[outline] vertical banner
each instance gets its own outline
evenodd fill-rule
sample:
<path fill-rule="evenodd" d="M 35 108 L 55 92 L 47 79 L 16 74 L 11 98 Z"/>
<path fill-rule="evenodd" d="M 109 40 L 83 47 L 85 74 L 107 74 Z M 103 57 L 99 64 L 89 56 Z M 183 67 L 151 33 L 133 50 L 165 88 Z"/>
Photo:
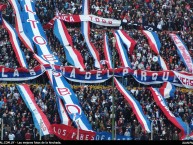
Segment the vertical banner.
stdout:
<path fill-rule="evenodd" d="M 32 114 L 33 119 L 35 127 L 41 134 L 41 136 L 50 135 L 48 134 L 53 134 L 51 126 L 49 121 L 46 116 L 39 107 L 36 103 L 36 101 L 33 94 L 32 93 L 28 85 L 26 84 L 22 84 L 20 85 L 16 85 L 17 88 L 21 96 L 28 108 Z"/>
<path fill-rule="evenodd" d="M 119 91 L 124 97 L 128 102 L 132 108 L 133 111 L 137 118 L 137 119 L 141 125 L 144 131 L 148 132 L 149 134 L 151 131 L 151 127 L 150 122 L 143 112 L 142 108 L 140 104 L 129 92 L 115 77 L 114 79 L 114 83 L 115 81 L 116 86 Z"/>
<path fill-rule="evenodd" d="M 182 134 L 181 138 L 182 140 L 185 136 L 186 138 L 187 132 L 188 132 L 186 123 L 182 121 L 184 120 L 181 119 L 181 117 L 176 117 L 169 109 L 163 96 L 159 93 L 158 89 L 150 87 L 151 88 L 149 88 L 152 93 L 154 99 L 156 103 L 162 111 L 167 118 L 169 120 L 178 128 L 181 130 L 181 136 Z"/>
<path fill-rule="evenodd" d="M 170 36 L 171 38 L 174 42 L 177 48 L 178 55 L 179 55 L 182 61 L 183 61 L 187 68 L 190 73 L 193 73 L 193 64 L 192 59 L 188 51 L 187 47 L 178 35 L 170 33 Z"/>

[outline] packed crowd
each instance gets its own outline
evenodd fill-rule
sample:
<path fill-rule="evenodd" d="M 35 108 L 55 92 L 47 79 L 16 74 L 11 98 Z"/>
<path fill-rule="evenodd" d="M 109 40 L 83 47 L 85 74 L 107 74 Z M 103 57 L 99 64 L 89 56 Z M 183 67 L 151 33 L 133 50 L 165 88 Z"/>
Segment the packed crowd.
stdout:
<path fill-rule="evenodd" d="M 159 38 L 161 42 L 161 47 L 160 54 L 165 61 L 169 69 L 179 71 L 187 71 L 185 66 L 180 59 L 174 44 L 169 35 L 170 32 L 178 34 L 182 39 L 186 45 L 191 56 L 193 57 L 192 41 L 193 35 L 193 11 L 192 13 L 193 3 L 191 0 L 136 0 L 92 0 L 90 3 L 90 13 L 101 17 L 110 18 L 121 20 L 127 20 L 130 24 L 135 23 L 139 23 L 143 25 L 151 25 L 163 30 L 158 32 Z M 3 136 L 6 141 L 11 139 L 20 140 L 39 139 L 39 135 L 33 124 L 32 116 L 20 96 L 14 85 L 8 86 L 1 85 L 0 90 L 1 101 L 4 102 L 0 110 L 0 117 L 3 118 L 4 125 Z M 106 131 L 111 132 L 112 106 L 112 89 L 91 89 L 88 85 L 74 90 L 87 117 L 92 126 L 93 130 L 98 131 Z M 150 120 L 154 121 L 154 140 L 178 140 L 180 137 L 180 132 L 163 114 L 161 110 L 157 107 L 149 90 L 144 86 L 136 82 L 133 77 L 128 76 L 123 79 L 127 79 L 126 86 L 130 86 L 129 89 L 142 106 L 144 112 Z M 120 135 L 130 136 L 134 139 L 139 139 L 148 140 L 151 138 L 150 134 L 145 134 L 142 130 L 141 126 L 132 111 L 132 109 L 122 95 L 115 89 L 115 107 L 116 133 Z M 133 69 L 143 69 L 157 71 L 162 70 L 159 64 L 152 58 L 157 55 L 151 50 L 151 46 L 148 44 L 147 39 L 140 30 L 136 30 L 126 24 L 123 28 L 137 43 L 133 55 L 128 55 Z M 81 8 L 82 0 L 36 0 L 36 12 L 42 24 L 43 25 L 50 21 L 57 13 L 72 14 L 82 14 Z M 188 124 L 192 124 L 191 129 L 193 129 L 193 108 L 192 95 L 190 91 L 183 92 L 178 88 L 173 99 L 167 99 L 169 108 L 176 116 L 180 116 Z M 35 96 L 37 103 L 46 115 L 51 123 L 60 123 L 60 120 L 57 109 L 54 91 L 50 87 L 47 91 L 45 98 L 40 97 L 44 85 L 31 85 L 31 89 Z M 105 60 L 103 48 L 103 41 L 105 32 L 109 37 L 109 45 L 111 49 L 115 49 L 115 67 L 120 67 L 121 64 L 118 53 L 115 47 L 115 42 L 113 36 L 113 31 L 120 28 L 107 28 L 91 24 L 91 41 L 95 46 L 100 56 L 100 60 Z M 20 67 L 10 42 L 8 33 L 4 27 L 0 24 L 0 64 L 10 68 L 15 68 Z M 81 52 L 86 66 L 86 70 L 90 70 L 95 69 L 94 65 L 94 61 L 87 48 L 83 37 L 80 31 L 80 24 L 73 25 L 65 23 L 69 33 L 72 37 L 74 47 Z M 69 65 L 65 57 L 64 49 L 53 33 L 53 29 L 45 30 L 49 46 L 53 53 L 58 56 L 63 66 Z M 7 4 L 7 8 L 3 13 L 3 17 L 11 24 L 15 25 L 15 15 L 11 6 L 7 0 L 2 0 L 0 3 Z M 25 54 L 30 69 L 39 64 L 33 57 L 33 53 L 28 50 L 21 41 L 21 47 Z M 50 135 L 48 138 L 44 137 L 46 139 L 56 138 Z M 107 69 L 107 65 L 103 63 L 104 69 Z M 136 90 L 132 88 L 137 87 Z"/>

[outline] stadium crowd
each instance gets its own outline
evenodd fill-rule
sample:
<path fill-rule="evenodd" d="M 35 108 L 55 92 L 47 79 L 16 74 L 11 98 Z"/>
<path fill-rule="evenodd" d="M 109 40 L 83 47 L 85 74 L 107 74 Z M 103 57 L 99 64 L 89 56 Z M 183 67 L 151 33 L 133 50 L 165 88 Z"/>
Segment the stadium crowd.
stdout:
<path fill-rule="evenodd" d="M 191 0 L 180 0 L 176 1 L 172 0 L 92 0 L 90 3 L 90 13 L 94 15 L 121 20 L 127 20 L 128 24 L 121 27 L 126 31 L 137 43 L 134 49 L 134 53 L 129 56 L 133 69 L 142 69 L 156 71 L 162 70 L 159 64 L 152 58 L 157 55 L 152 51 L 147 39 L 140 30 L 133 29 L 130 24 L 139 23 L 142 25 L 151 25 L 162 30 L 157 32 L 161 43 L 160 55 L 162 56 L 170 70 L 183 71 L 188 71 L 178 55 L 174 44 L 169 35 L 170 32 L 178 34 L 187 46 L 189 53 L 193 58 L 193 32 L 193 11 L 192 13 L 193 3 Z M 0 85 L 0 94 L 1 102 L 4 102 L 0 109 L 0 118 L 3 118 L 4 127 L 3 136 L 4 140 L 39 140 L 39 135 L 33 124 L 33 120 L 30 112 L 23 101 L 14 85 Z M 82 85 L 81 87 L 73 88 L 88 119 L 92 126 L 93 130 L 98 131 L 104 131 L 111 132 L 112 124 L 111 125 L 112 113 L 112 88 L 95 89 L 88 85 Z M 131 76 L 123 78 L 128 80 L 125 84 L 142 106 L 144 112 L 150 120 L 154 122 L 154 140 L 179 140 L 180 136 L 180 130 L 173 125 L 163 114 L 154 101 L 151 93 L 146 86 L 139 84 Z M 143 131 L 132 110 L 132 109 L 122 95 L 115 89 L 115 106 L 116 133 L 119 135 L 131 136 L 134 140 L 150 140 L 152 136 Z M 70 14 L 81 14 L 81 0 L 36 0 L 36 12 L 42 24 L 43 25 L 50 21 L 57 13 Z M 174 99 L 166 99 L 170 109 L 176 116 L 180 116 L 193 130 L 193 103 L 192 99 L 193 96 L 191 91 L 183 91 L 178 88 L 176 89 Z M 47 94 L 43 99 L 41 93 L 44 85 L 32 85 L 30 86 L 38 104 L 46 115 L 51 123 L 60 123 L 60 119 L 58 114 L 54 92 L 52 88 L 48 87 Z M 105 60 L 103 49 L 103 41 L 105 32 L 109 37 L 109 44 L 111 49 L 115 49 L 115 67 L 121 67 L 119 56 L 116 50 L 113 35 L 113 31 L 121 28 L 116 28 L 104 27 L 91 24 L 91 41 L 95 46 L 100 55 L 100 60 Z M 8 33 L 4 27 L 0 24 L 0 64 L 10 68 L 17 68 L 19 65 L 10 42 Z M 86 66 L 86 70 L 90 70 L 95 69 L 92 56 L 90 55 L 83 37 L 80 31 L 80 24 L 73 24 L 65 23 L 72 38 L 74 47 L 81 52 Z M 53 33 L 53 29 L 49 29 L 45 31 L 52 52 L 59 57 L 64 66 L 69 65 L 65 57 L 64 49 Z M 3 17 L 14 26 L 15 22 L 15 15 L 11 6 L 7 0 L 2 0 L 0 4 L 7 4 L 7 8 L 3 13 Z M 21 41 L 21 47 L 25 54 L 30 69 L 39 64 L 33 57 L 33 53 L 28 50 Z M 53 135 L 43 139 L 56 139 Z M 107 69 L 105 62 L 103 69 Z"/>

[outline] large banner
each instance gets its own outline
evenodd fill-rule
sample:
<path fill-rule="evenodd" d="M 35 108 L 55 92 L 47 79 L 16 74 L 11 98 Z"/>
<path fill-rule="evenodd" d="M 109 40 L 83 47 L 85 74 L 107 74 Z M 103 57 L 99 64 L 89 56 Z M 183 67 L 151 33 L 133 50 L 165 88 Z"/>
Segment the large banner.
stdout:
<path fill-rule="evenodd" d="M 54 135 L 55 135 L 63 140 L 95 140 L 96 133 L 91 131 L 87 131 L 80 129 L 78 131 L 78 129 L 71 126 L 69 126 L 62 124 L 52 124 L 51 126 L 53 130 Z"/>
<path fill-rule="evenodd" d="M 49 70 L 48 72 L 47 70 L 47 75 L 54 90 L 57 96 L 61 98 L 65 106 L 66 111 L 71 119 L 75 124 L 78 127 L 83 130 L 92 131 L 92 128 L 87 118 L 82 109 L 80 104 L 79 103 L 78 99 L 73 91 L 71 87 L 62 75 L 62 73 L 51 71 L 53 70 Z"/>
<path fill-rule="evenodd" d="M 51 64 L 60 65 L 61 65 L 60 61 L 59 61 L 58 57 L 53 54 L 48 43 L 48 41 L 44 31 L 38 17 L 37 18 L 35 7 L 35 3 L 32 1 L 26 0 L 22 0 L 24 1 L 20 1 L 20 2 L 22 17 L 23 18 L 21 22 L 22 22 L 24 27 L 25 27 L 24 31 L 25 31 L 27 35 L 35 45 L 37 49 L 37 53 L 39 57 L 40 57 Z M 20 17 L 17 18 L 21 18 L 21 15 Z M 17 14 L 20 15 L 20 13 Z M 28 30 L 25 30 L 26 29 Z"/>
<path fill-rule="evenodd" d="M 28 68 L 27 62 L 26 61 L 26 57 L 24 53 L 20 47 L 20 44 L 17 33 L 16 32 L 12 26 L 4 19 L 3 20 L 3 24 L 4 28 L 8 31 L 10 40 L 11 43 L 16 56 L 17 60 L 19 63 L 21 67 Z"/>
<path fill-rule="evenodd" d="M 183 61 L 187 68 L 190 73 L 193 73 L 193 62 L 191 57 L 186 46 L 179 36 L 175 34 L 172 34 L 171 32 L 170 36 L 171 38 L 174 42 L 177 48 L 178 55 L 179 55 L 182 61 Z"/>
<path fill-rule="evenodd" d="M 180 116 L 176 116 L 170 111 L 164 98 L 159 92 L 158 89 L 150 87 L 151 88 L 149 88 L 152 93 L 154 99 L 156 103 L 162 111 L 164 114 L 168 119 L 169 120 L 178 128 L 181 130 L 181 139 L 185 138 L 188 132 L 186 123 L 182 120 Z"/>
<path fill-rule="evenodd" d="M 121 84 L 115 77 L 114 80 L 116 87 L 119 91 L 124 97 L 127 101 L 131 107 L 133 111 L 136 116 L 137 119 L 141 125 L 143 130 L 148 133 L 152 132 L 151 131 L 151 127 L 150 122 L 146 115 L 144 113 L 140 104 L 122 84 Z"/>
<path fill-rule="evenodd" d="M 85 70 L 85 66 L 83 62 L 83 59 L 81 53 L 77 50 L 73 48 L 73 45 L 71 37 L 64 23 L 60 20 L 56 20 L 54 26 L 54 34 L 58 39 L 62 45 L 63 45 L 67 61 L 72 65 L 76 67 L 76 68 L 80 68 L 83 72 Z"/>
<path fill-rule="evenodd" d="M 30 89 L 28 85 L 26 84 L 22 84 L 20 85 L 16 85 L 17 88 L 21 96 L 28 108 L 32 114 L 33 119 L 35 127 L 41 134 L 41 136 L 52 134 L 53 134 L 51 126 L 49 121 L 46 116 L 42 111 L 38 105 L 37 106 L 36 101 L 33 94 Z"/>

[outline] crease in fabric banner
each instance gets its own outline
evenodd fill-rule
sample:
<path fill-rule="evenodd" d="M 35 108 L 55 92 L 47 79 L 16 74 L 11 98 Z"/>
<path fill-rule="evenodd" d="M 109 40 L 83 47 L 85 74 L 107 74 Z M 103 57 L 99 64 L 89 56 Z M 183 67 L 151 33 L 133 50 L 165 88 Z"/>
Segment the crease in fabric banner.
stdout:
<path fill-rule="evenodd" d="M 26 68 L 28 68 L 28 63 L 27 65 L 26 57 L 24 53 L 20 47 L 20 43 L 18 37 L 18 36 L 13 27 L 4 19 L 2 19 L 3 21 L 3 25 L 8 32 L 10 41 L 12 45 L 12 47 L 16 56 L 17 60 L 18 61 L 20 66 Z"/>
<path fill-rule="evenodd" d="M 177 49 L 178 54 L 183 62 L 187 68 L 187 70 L 191 73 L 193 73 L 193 64 L 192 59 L 188 51 L 187 47 L 184 43 L 183 41 L 178 35 L 170 33 L 171 34 L 169 34 L 172 40 L 173 40 L 175 45 Z"/>
<path fill-rule="evenodd" d="M 126 46 L 129 53 L 132 54 L 136 44 L 136 41 L 129 36 L 124 30 L 116 30 L 117 35 L 118 34 L 122 41 Z"/>
<path fill-rule="evenodd" d="M 130 105 L 131 106 L 133 111 L 136 116 L 137 119 L 141 125 L 144 131 L 147 131 L 145 132 L 150 133 L 151 131 L 151 127 L 150 122 L 147 117 L 144 113 L 140 104 L 131 94 L 115 77 L 114 80 L 116 86 L 119 91 L 124 97 Z"/>
<path fill-rule="evenodd" d="M 178 117 L 177 115 L 177 117 L 170 111 L 164 98 L 159 92 L 158 89 L 150 87 L 149 88 L 150 90 L 156 103 L 158 106 L 162 111 L 169 121 L 171 121 L 175 126 L 181 130 L 181 139 L 180 137 L 181 141 L 185 136 L 186 138 L 186 136 L 188 132 L 186 123 L 180 118 L 182 117 Z"/>
<path fill-rule="evenodd" d="M 103 68 L 102 67 L 101 62 L 100 64 L 100 59 L 99 54 L 94 45 L 90 40 L 90 23 L 88 22 L 81 22 L 81 32 L 83 36 L 89 51 L 92 56 L 94 60 L 94 66 L 99 69 Z M 89 3 L 88 5 L 89 1 L 87 0 L 83 0 L 82 3 L 82 11 L 84 15 L 88 15 L 89 13 Z"/>
<path fill-rule="evenodd" d="M 28 108 L 32 114 L 33 119 L 35 127 L 39 132 L 41 136 L 50 135 L 48 134 L 53 134 L 53 132 L 49 121 L 46 116 L 39 107 L 36 103 L 34 96 L 29 87 L 27 84 L 20 84 L 22 85 L 17 84 L 16 86 L 21 96 Z"/>
<path fill-rule="evenodd" d="M 161 94 L 165 99 L 169 98 L 173 98 L 172 99 L 174 98 L 174 94 L 176 89 L 174 85 L 173 86 L 170 82 L 167 82 L 163 83 L 163 84 L 161 88 L 159 88 L 160 95 Z"/>
<path fill-rule="evenodd" d="M 70 35 L 69 34 L 65 25 L 61 20 L 56 20 L 54 26 L 54 34 L 58 39 L 62 45 L 63 45 L 66 56 L 66 58 L 69 63 L 77 68 L 81 68 L 79 69 L 83 71 L 85 70 L 85 66 L 83 62 L 83 59 L 81 53 L 77 50 L 73 48 L 72 40 Z"/>
<path fill-rule="evenodd" d="M 113 68 L 112 59 L 112 54 L 111 50 L 109 46 L 109 40 L 107 35 L 105 32 L 104 41 L 104 52 L 105 58 L 107 62 L 107 65 L 108 69 L 112 69 Z"/>
<path fill-rule="evenodd" d="M 59 117 L 60 115 L 61 124 L 68 125 L 66 126 L 71 126 L 72 123 L 71 122 L 70 118 L 69 118 L 64 106 L 63 102 L 62 101 L 59 97 L 56 96 L 56 101 L 58 109 Z"/>
<path fill-rule="evenodd" d="M 128 54 L 125 47 L 124 47 L 119 35 L 118 36 L 117 32 L 115 32 L 113 33 L 116 40 L 116 48 L 119 54 L 119 57 L 121 62 L 121 66 L 127 68 L 125 67 L 130 67 L 131 69 L 131 64 L 129 58 L 127 54 Z"/>
<path fill-rule="evenodd" d="M 58 96 L 61 98 L 65 106 L 65 108 L 68 114 L 71 119 L 76 124 L 74 125 L 79 126 L 79 128 L 83 130 L 92 131 L 92 128 L 86 116 L 81 108 L 80 104 L 79 103 L 78 99 L 73 91 L 71 87 L 62 75 L 63 74 L 59 72 L 55 72 L 51 70 L 49 70 L 47 71 L 48 79 L 49 77 L 51 83 L 53 83 L 53 88 L 57 95 Z"/>
<path fill-rule="evenodd" d="M 20 6 L 18 2 L 18 0 L 9 0 L 9 2 L 11 5 L 14 11 L 15 15 L 15 27 L 18 35 L 23 44 L 31 51 L 34 52 L 33 46 L 34 47 L 32 40 L 27 36 L 26 31 L 28 30 L 23 30 L 28 28 L 25 28 L 22 22 L 22 16 Z"/>
<path fill-rule="evenodd" d="M 35 45 L 37 49 L 37 53 L 39 56 L 40 57 L 46 61 L 48 61 L 50 64 L 61 65 L 60 60 L 59 62 L 58 56 L 57 56 L 52 53 L 49 45 L 44 31 L 38 17 L 37 17 L 35 9 L 35 5 L 33 1 L 26 0 L 22 0 L 21 2 L 20 0 L 20 4 L 22 11 L 22 22 L 24 26 L 27 30 L 26 29 L 28 37 L 32 40 Z"/>

